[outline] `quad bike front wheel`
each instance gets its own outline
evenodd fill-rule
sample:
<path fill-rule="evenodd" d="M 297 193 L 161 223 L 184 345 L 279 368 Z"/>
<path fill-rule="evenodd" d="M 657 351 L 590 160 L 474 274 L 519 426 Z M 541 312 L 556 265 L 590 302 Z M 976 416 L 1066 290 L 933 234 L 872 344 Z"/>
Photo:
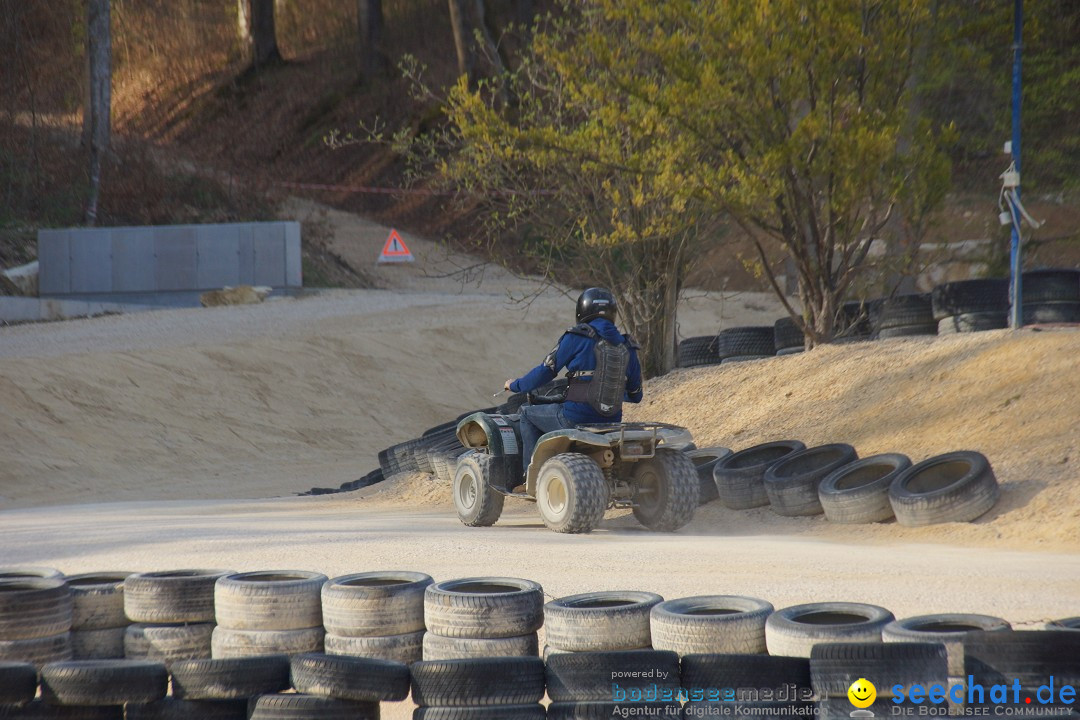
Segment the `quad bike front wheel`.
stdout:
<path fill-rule="evenodd" d="M 490 489 L 491 467 L 492 456 L 483 453 L 471 452 L 459 457 L 453 480 L 453 497 L 458 516 L 464 525 L 474 527 L 484 527 L 493 525 L 501 515 L 504 503 L 504 496 Z"/>
<path fill-rule="evenodd" d="M 693 461 L 681 451 L 668 449 L 657 449 L 654 457 L 637 461 L 632 471 L 632 483 L 635 489 L 634 497 L 636 505 L 633 511 L 635 517 L 642 525 L 654 531 L 669 532 L 676 530 L 690 522 L 698 503 L 699 483 Z"/>
<path fill-rule="evenodd" d="M 558 533 L 588 533 L 598 525 L 602 519 L 608 502 L 607 486 L 602 470 L 590 457 L 579 453 L 560 453 L 546 460 L 540 468 L 536 495 L 539 512 L 546 526 Z"/>

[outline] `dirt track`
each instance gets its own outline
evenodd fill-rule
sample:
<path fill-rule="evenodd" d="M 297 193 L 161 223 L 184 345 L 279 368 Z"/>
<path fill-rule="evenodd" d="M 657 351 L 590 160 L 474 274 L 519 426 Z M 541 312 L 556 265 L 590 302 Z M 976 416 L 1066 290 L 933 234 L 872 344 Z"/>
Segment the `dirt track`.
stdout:
<path fill-rule="evenodd" d="M 647 589 L 671 598 L 702 594 L 742 594 L 765 598 L 778 607 L 804 602 L 837 600 L 869 602 L 887 607 L 899 617 L 941 611 L 992 613 L 1021 624 L 1075 614 L 1080 593 L 1080 555 L 1001 552 L 933 545 L 873 544 L 860 546 L 786 537 L 772 533 L 728 535 L 725 528 L 694 525 L 670 536 L 646 532 L 627 515 L 608 517 L 600 529 L 588 536 L 557 535 L 544 528 L 531 504 L 513 500 L 497 527 L 473 530 L 460 525 L 445 499 L 448 492 L 434 488 L 426 478 L 396 480 L 395 486 L 333 496 L 225 502 L 207 501 L 102 504 L 9 511 L 3 515 L 5 562 L 53 565 L 68 573 L 105 569 L 142 570 L 189 567 L 218 567 L 242 570 L 281 568 L 310 569 L 333 575 L 380 569 L 407 569 L 427 572 L 437 579 L 482 575 L 526 577 L 540 582 L 550 597 L 601 589 Z M 417 501 L 410 510 L 405 497 Z"/>

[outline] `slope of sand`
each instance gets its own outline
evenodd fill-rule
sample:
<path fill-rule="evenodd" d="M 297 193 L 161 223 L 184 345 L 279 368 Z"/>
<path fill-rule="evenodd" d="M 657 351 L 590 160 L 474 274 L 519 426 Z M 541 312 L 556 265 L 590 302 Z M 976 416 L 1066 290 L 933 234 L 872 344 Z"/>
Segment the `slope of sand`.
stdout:
<path fill-rule="evenodd" d="M 179 310 L 0 328 L 0 508 L 131 499 L 266 497 L 300 492 L 315 486 L 336 487 L 378 466 L 377 451 L 470 410 L 497 404 L 492 395 L 507 377 L 523 374 L 541 360 L 573 317 L 573 299 L 556 289 L 487 272 L 504 284 L 491 287 L 433 277 L 429 288 L 421 266 L 379 270 L 401 272 L 400 281 L 420 289 L 331 291 L 312 297 L 247 306 Z M 683 317 L 684 333 L 713 333 L 720 325 L 765 322 L 780 313 L 776 301 L 763 295 L 699 297 L 688 300 Z M 515 304 L 507 294 L 512 291 L 537 295 L 528 304 Z"/>
<path fill-rule="evenodd" d="M 953 450 L 976 450 L 987 456 L 1003 490 L 995 509 L 977 521 L 907 530 L 892 523 L 878 526 L 835 526 L 821 518 L 779 518 L 765 509 L 735 512 L 710 504 L 695 522 L 709 523 L 733 533 L 778 532 L 815 535 L 848 540 L 930 541 L 1005 547 L 1041 547 L 1080 550 L 1080 374 L 1075 368 L 1080 352 L 1080 332 L 1073 330 L 1022 330 L 882 341 L 822 347 L 805 354 L 705 368 L 676 371 L 652 383 L 646 400 L 628 414 L 633 419 L 653 418 L 684 425 L 692 430 L 698 447 L 717 445 L 737 450 L 771 440 L 798 439 L 810 446 L 836 442 L 851 443 L 862 457 L 884 452 L 902 452 L 915 461 Z"/>

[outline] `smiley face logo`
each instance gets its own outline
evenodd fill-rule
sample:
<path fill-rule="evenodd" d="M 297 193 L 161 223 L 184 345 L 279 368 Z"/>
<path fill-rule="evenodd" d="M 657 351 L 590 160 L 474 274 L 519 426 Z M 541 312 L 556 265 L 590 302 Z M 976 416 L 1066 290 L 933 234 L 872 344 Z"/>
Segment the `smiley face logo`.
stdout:
<path fill-rule="evenodd" d="M 864 678 L 858 678 L 848 689 L 848 697 L 853 706 L 864 709 L 870 706 L 876 700 L 876 688 L 872 683 Z"/>

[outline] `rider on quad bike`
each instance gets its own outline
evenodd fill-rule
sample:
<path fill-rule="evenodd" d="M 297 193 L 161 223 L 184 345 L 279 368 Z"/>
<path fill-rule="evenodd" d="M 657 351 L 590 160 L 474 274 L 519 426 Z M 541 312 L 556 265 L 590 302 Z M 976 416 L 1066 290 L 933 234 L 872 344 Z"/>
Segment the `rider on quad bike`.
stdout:
<path fill-rule="evenodd" d="M 538 439 L 546 433 L 585 424 L 620 423 L 622 416 L 622 402 L 639 403 L 642 399 L 641 367 L 637 355 L 638 344 L 629 336 L 620 332 L 616 326 L 617 304 L 613 294 L 605 288 L 591 287 L 580 294 L 576 306 L 576 325 L 568 329 L 542 363 L 520 379 L 506 381 L 504 389 L 517 393 L 529 393 L 552 381 L 564 367 L 568 370 L 569 384 L 565 401 L 561 403 L 525 405 L 520 408 L 520 429 L 523 458 L 531 458 Z"/>

